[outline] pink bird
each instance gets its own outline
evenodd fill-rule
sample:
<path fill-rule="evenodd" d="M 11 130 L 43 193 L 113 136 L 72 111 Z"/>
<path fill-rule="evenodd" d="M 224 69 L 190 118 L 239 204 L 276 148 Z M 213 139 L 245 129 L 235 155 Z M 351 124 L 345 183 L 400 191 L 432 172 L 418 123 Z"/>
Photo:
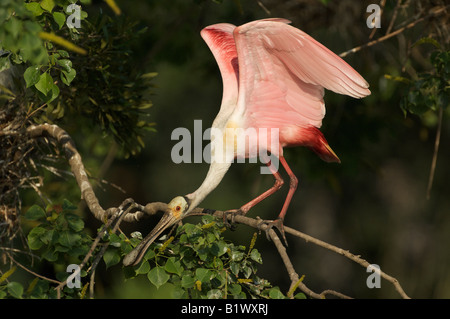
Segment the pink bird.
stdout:
<path fill-rule="evenodd" d="M 136 248 L 124 258 L 124 265 L 135 265 L 140 262 L 148 247 L 164 230 L 178 222 L 193 211 L 210 192 L 214 190 L 221 181 L 236 157 L 247 157 L 264 147 L 267 152 L 278 158 L 290 178 L 289 190 L 283 206 L 277 219 L 269 222 L 270 226 L 277 226 L 284 238 L 283 222 L 292 197 L 297 187 L 297 179 L 283 156 L 283 147 L 305 146 L 311 149 L 325 162 L 341 162 L 319 130 L 325 114 L 324 96 L 324 88 L 356 98 L 361 98 L 370 94 L 369 85 L 352 67 L 324 46 L 302 31 L 289 25 L 290 21 L 285 19 L 265 19 L 251 22 L 238 27 L 231 24 L 223 23 L 208 26 L 201 31 L 201 35 L 211 50 L 219 66 L 223 83 L 223 96 L 220 110 L 212 125 L 211 150 L 212 161 L 205 179 L 197 190 L 185 196 L 177 196 L 168 205 L 168 209 L 158 224 Z M 255 205 L 280 189 L 284 182 L 279 172 L 266 160 L 267 164 L 275 178 L 275 183 L 271 188 L 233 212 L 245 214 Z M 262 131 L 277 131 L 278 141 L 270 141 L 269 133 L 263 136 Z M 249 143 L 237 143 L 246 137 Z M 255 134 L 245 134 L 250 127 Z"/>

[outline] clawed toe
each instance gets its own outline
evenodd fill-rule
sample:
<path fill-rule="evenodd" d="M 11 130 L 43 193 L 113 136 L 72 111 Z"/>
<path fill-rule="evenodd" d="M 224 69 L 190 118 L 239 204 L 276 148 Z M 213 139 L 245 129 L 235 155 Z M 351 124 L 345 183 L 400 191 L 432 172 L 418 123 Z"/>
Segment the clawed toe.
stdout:
<path fill-rule="evenodd" d="M 238 215 L 242 215 L 244 214 L 241 209 L 232 209 L 234 210 L 229 210 L 224 212 L 223 215 L 223 222 L 225 226 L 231 230 L 235 230 L 236 229 L 235 220 L 235 216 Z M 228 221 L 228 216 L 231 215 L 231 219 L 232 220 Z"/>
<path fill-rule="evenodd" d="M 287 248 L 288 244 L 285 235 L 283 220 L 282 218 L 278 218 L 275 220 L 261 220 L 258 224 L 258 228 L 261 229 L 262 224 L 267 226 L 264 230 L 266 234 L 267 239 L 270 240 L 269 232 L 273 227 L 277 228 L 281 235 L 286 246 Z"/>

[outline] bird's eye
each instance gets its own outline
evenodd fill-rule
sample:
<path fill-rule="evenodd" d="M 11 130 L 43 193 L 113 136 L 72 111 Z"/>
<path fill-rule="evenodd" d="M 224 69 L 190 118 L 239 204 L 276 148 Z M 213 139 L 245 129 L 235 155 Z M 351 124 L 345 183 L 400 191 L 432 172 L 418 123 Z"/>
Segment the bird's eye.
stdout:
<path fill-rule="evenodd" d="M 176 206 L 175 210 L 178 212 L 181 210 L 181 206 Z"/>

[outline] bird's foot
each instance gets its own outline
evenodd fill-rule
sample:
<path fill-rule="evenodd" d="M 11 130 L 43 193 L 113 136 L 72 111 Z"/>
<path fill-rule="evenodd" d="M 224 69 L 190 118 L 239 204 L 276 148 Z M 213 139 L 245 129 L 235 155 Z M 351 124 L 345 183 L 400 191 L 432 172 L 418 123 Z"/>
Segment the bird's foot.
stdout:
<path fill-rule="evenodd" d="M 284 223 L 284 219 L 280 218 L 275 219 L 277 220 L 261 220 L 258 225 L 258 229 L 262 229 L 261 226 L 266 224 L 266 228 L 264 230 L 266 234 L 267 239 L 270 240 L 269 232 L 273 227 L 277 228 L 280 233 L 281 234 L 286 247 L 288 246 L 288 244 L 285 235 L 284 226 L 283 221 Z"/>
<path fill-rule="evenodd" d="M 224 212 L 223 215 L 223 222 L 225 226 L 231 230 L 235 230 L 236 229 L 235 220 L 235 216 L 238 215 L 244 215 L 244 212 L 240 209 L 232 209 L 234 210 L 229 210 Z M 231 216 L 230 221 L 228 221 L 228 216 Z"/>

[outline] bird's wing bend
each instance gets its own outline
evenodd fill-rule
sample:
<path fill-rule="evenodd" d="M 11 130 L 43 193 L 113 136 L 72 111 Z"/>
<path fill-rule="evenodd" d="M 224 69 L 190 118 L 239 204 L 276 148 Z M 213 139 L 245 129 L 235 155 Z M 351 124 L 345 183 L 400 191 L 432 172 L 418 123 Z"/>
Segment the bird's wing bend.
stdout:
<path fill-rule="evenodd" d="M 237 54 L 233 34 L 233 32 L 236 26 L 226 23 L 221 23 L 206 27 L 201 31 L 201 35 L 207 44 L 214 56 L 219 67 L 221 73 L 223 84 L 223 95 L 221 108 L 233 108 L 236 106 L 238 97 L 238 83 L 239 71 Z"/>

